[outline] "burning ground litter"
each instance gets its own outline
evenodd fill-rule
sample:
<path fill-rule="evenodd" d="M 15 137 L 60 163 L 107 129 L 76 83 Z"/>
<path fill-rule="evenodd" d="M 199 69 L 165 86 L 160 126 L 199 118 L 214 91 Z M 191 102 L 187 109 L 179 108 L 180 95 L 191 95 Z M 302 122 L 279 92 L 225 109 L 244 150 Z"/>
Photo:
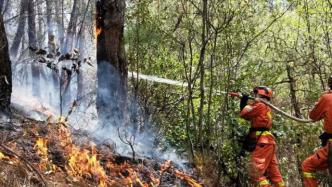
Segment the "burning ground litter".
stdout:
<path fill-rule="evenodd" d="M 126 156 L 117 155 L 113 146 L 106 142 L 99 144 L 95 144 L 92 139 L 82 132 L 75 132 L 74 136 L 69 128 L 68 124 L 62 122 L 52 123 L 45 121 L 38 121 L 25 118 L 21 116 L 15 116 L 11 123 L 5 123 L 1 124 L 0 138 L 2 143 L 0 147 L 0 167 L 3 169 L 0 172 L 0 185 L 21 186 L 102 186 L 154 187 L 161 186 L 185 186 L 199 187 L 204 185 L 197 181 L 194 177 L 176 168 L 170 160 L 162 162 L 146 158 L 141 158 L 134 160 Z"/>

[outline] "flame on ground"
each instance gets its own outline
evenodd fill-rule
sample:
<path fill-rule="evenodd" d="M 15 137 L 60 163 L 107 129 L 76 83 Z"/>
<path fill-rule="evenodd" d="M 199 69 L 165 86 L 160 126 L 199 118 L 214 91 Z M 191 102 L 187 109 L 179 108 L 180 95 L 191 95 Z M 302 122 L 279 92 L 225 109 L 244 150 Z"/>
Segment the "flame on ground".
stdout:
<path fill-rule="evenodd" d="M 65 172 L 71 177 L 74 182 L 83 179 L 88 179 L 98 184 L 99 187 L 111 186 L 146 187 L 156 187 L 160 185 L 162 176 L 166 171 L 170 172 L 178 178 L 184 181 L 189 185 L 193 187 L 201 187 L 203 186 L 196 181 L 190 176 L 183 172 L 173 169 L 170 160 L 161 165 L 159 173 L 150 171 L 144 172 L 144 168 L 143 164 L 134 165 L 127 162 L 120 164 L 116 163 L 112 156 L 113 155 L 104 155 L 102 162 L 100 159 L 99 151 L 94 144 L 91 143 L 82 147 L 74 144 L 70 131 L 64 121 L 57 123 L 57 133 L 54 137 L 56 142 L 63 149 L 65 160 Z M 35 145 L 35 149 L 40 158 L 39 169 L 46 172 L 51 173 L 52 171 L 56 171 L 57 168 L 48 157 L 48 139 L 40 137 L 37 137 Z M 0 153 L 0 158 L 4 157 L 4 155 Z"/>
<path fill-rule="evenodd" d="M 13 165 L 18 164 L 18 160 L 14 157 L 11 157 L 6 155 L 2 152 L 0 150 L 0 160 L 3 161 L 7 162 L 9 164 Z"/>
<path fill-rule="evenodd" d="M 82 177 L 95 178 L 98 182 L 99 186 L 103 187 L 107 185 L 108 178 L 103 168 L 100 163 L 100 162 L 97 158 L 97 154 L 96 149 L 94 145 L 90 146 L 91 149 L 81 148 L 73 144 L 73 142 L 71 138 L 71 134 L 62 121 L 59 131 L 58 129 L 60 144 L 64 147 L 65 153 L 68 160 L 66 168 L 69 175 L 73 177 L 78 180 Z"/>
<path fill-rule="evenodd" d="M 175 176 L 176 176 L 181 179 L 186 181 L 191 187 L 203 187 L 203 185 L 199 183 L 191 177 L 183 172 L 182 172 L 178 170 L 174 170 L 174 172 Z"/>
<path fill-rule="evenodd" d="M 37 151 L 38 156 L 39 154 L 40 160 L 40 161 L 38 165 L 40 170 L 45 171 L 49 174 L 50 173 L 55 171 L 56 170 L 56 166 L 48 159 L 48 152 L 47 143 L 47 139 L 39 137 L 36 141 L 35 148 Z"/>

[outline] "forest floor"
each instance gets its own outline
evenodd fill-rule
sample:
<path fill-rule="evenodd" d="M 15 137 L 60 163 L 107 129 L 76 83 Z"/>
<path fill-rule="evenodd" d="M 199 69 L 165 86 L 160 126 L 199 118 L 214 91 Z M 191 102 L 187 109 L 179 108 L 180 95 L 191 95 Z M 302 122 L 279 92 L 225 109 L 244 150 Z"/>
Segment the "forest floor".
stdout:
<path fill-rule="evenodd" d="M 11 122 L 0 123 L 0 186 L 14 187 L 23 186 L 55 186 L 59 187 L 74 186 L 111 186 L 118 187 L 131 186 L 136 187 L 145 186 L 185 186 L 190 186 L 199 187 L 203 185 L 198 182 L 191 176 L 173 166 L 171 161 L 158 161 L 147 158 L 133 159 L 125 156 L 117 155 L 112 144 L 106 142 L 96 145 L 85 132 L 71 132 L 68 123 L 62 122 L 52 123 L 48 121 L 37 121 L 14 113 Z"/>

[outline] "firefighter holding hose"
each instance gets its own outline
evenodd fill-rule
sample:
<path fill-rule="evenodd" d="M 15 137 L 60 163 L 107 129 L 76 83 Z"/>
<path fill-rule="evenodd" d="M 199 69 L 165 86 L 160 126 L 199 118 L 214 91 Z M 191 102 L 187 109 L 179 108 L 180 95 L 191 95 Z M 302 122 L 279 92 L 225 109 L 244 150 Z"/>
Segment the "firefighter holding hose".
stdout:
<path fill-rule="evenodd" d="M 272 118 L 271 111 L 270 107 L 266 105 L 263 101 L 270 101 L 272 94 L 272 90 L 265 86 L 259 86 L 252 89 L 255 97 L 253 102 L 249 104 L 247 103 L 250 97 L 246 94 L 230 93 L 230 96 L 236 96 L 241 98 L 240 105 L 241 113 L 240 111 L 240 116 L 245 119 L 251 122 L 251 127 L 247 136 L 244 142 L 243 148 L 251 153 L 250 168 L 250 176 L 254 182 L 256 184 L 261 187 L 269 187 L 273 185 L 277 187 L 285 187 L 281 174 L 279 170 L 279 166 L 278 161 L 276 155 L 276 142 L 273 135 L 270 131 L 272 127 Z"/>
<path fill-rule="evenodd" d="M 332 174 L 332 76 L 328 78 L 328 85 L 330 90 L 327 91 L 322 94 L 319 99 L 316 103 L 314 108 L 310 111 L 309 116 L 313 121 L 318 121 L 324 118 L 324 122 L 323 129 L 324 133 L 320 135 L 321 143 L 322 143 L 322 147 L 318 149 L 315 153 L 304 160 L 302 164 L 302 168 L 304 183 L 304 187 L 317 187 L 318 185 L 317 181 L 315 177 L 315 172 L 317 171 L 329 169 L 330 174 Z"/>

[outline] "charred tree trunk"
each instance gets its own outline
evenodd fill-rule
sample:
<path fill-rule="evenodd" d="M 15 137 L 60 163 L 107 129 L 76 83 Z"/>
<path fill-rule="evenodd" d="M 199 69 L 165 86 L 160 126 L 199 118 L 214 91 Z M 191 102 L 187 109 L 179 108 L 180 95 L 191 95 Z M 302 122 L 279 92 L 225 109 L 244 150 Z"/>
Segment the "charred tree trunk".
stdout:
<path fill-rule="evenodd" d="M 59 43 L 59 47 L 61 48 L 61 52 L 63 52 L 64 44 L 64 29 L 63 14 L 63 0 L 62 1 L 56 0 L 55 2 L 55 6 L 58 8 L 55 8 L 56 22 L 57 28 L 57 32 Z"/>
<path fill-rule="evenodd" d="M 127 87 L 128 65 L 125 55 L 124 41 L 123 36 L 124 28 L 125 0 L 99 0 L 96 5 L 97 5 L 96 25 L 97 27 L 97 61 L 98 65 L 97 72 L 98 83 L 97 104 L 97 110 L 100 121 L 108 122 L 114 126 L 124 125 L 126 123 L 127 103 Z"/>
<path fill-rule="evenodd" d="M 60 99 L 60 115 L 67 113 L 70 106 L 71 101 L 70 88 L 72 76 L 72 72 L 67 68 L 63 68 L 61 69 L 60 82 Z"/>
<path fill-rule="evenodd" d="M 21 0 L 20 8 L 20 12 L 19 21 L 16 33 L 14 38 L 13 41 L 12 45 L 10 49 L 10 52 L 13 57 L 16 57 L 22 38 L 23 37 L 25 28 L 26 20 L 25 14 L 27 9 L 28 4 L 28 0 Z"/>
<path fill-rule="evenodd" d="M 0 13 L 1 15 L 3 10 L 4 4 L 4 0 L 0 0 Z"/>
<path fill-rule="evenodd" d="M 78 8 L 78 0 L 74 0 L 73 6 L 69 23 L 68 25 L 67 34 L 65 48 L 65 52 L 69 52 L 71 51 L 73 47 L 74 37 L 76 33 L 77 18 Z"/>
<path fill-rule="evenodd" d="M 44 38 L 43 34 L 44 33 L 43 31 L 44 27 L 43 25 L 44 23 L 43 18 L 44 14 L 43 16 L 42 4 L 39 3 L 36 8 L 37 9 L 38 19 L 37 17 L 38 21 L 38 30 L 36 34 L 37 37 L 38 47 L 41 48 L 43 47 L 43 36 Z"/>
<path fill-rule="evenodd" d="M 80 70 L 77 74 L 77 90 L 76 101 L 77 99 L 79 103 L 80 101 L 78 100 L 81 100 L 84 94 L 83 85 L 83 72 L 80 68 Z M 81 60 L 79 61 L 83 61 L 85 57 L 86 59 L 85 52 L 86 52 L 84 42 L 85 35 L 84 34 L 83 35 L 84 31 L 83 32 L 79 37 L 79 44 L 80 58 Z"/>
<path fill-rule="evenodd" d="M 37 47 L 36 31 L 35 12 L 34 4 L 34 0 L 29 0 L 28 5 L 28 34 L 29 46 L 35 48 Z M 32 79 L 33 77 L 32 90 L 33 96 L 38 97 L 40 97 L 40 68 L 38 62 L 33 62 L 32 65 Z"/>
<path fill-rule="evenodd" d="M 28 34 L 29 44 L 30 46 L 35 48 L 37 47 L 36 30 L 36 24 L 35 13 L 34 0 L 29 0 L 28 3 Z"/>
<path fill-rule="evenodd" d="M 12 89 L 12 83 L 11 64 L 8 49 L 8 43 L 7 39 L 4 25 L 2 15 L 0 15 L 0 68 L 0 118 L 2 114 L 9 114 L 10 110 L 10 106 Z"/>
<path fill-rule="evenodd" d="M 48 50 L 51 55 L 56 55 L 56 45 L 54 31 L 52 22 L 52 18 L 53 10 L 52 12 L 54 2 L 50 0 L 46 0 L 46 7 L 47 13 L 46 17 L 47 21 L 47 25 L 48 43 Z"/>

